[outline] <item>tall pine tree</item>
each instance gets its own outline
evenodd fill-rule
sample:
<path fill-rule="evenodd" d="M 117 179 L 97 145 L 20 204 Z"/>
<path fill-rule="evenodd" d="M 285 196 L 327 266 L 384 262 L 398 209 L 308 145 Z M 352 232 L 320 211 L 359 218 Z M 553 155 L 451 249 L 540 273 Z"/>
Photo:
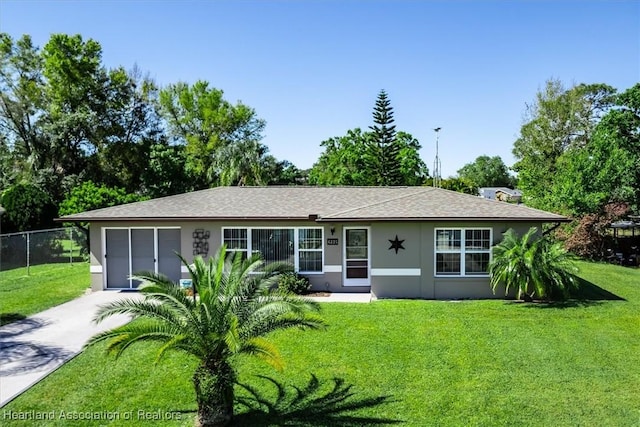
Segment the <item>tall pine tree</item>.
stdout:
<path fill-rule="evenodd" d="M 367 163 L 369 163 L 371 171 L 376 171 L 375 184 L 384 186 L 403 185 L 404 181 L 401 170 L 401 166 L 399 161 L 400 147 L 397 141 L 393 115 L 393 110 L 385 90 L 381 90 L 376 101 L 373 113 L 374 125 L 369 127 L 372 131 L 369 146 Z"/>

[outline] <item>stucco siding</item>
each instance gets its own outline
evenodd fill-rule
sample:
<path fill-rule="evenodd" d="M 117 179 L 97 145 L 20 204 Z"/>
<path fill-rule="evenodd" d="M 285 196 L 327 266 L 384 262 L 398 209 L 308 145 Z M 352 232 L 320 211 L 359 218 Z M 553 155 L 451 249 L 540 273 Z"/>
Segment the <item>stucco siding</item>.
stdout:
<path fill-rule="evenodd" d="M 323 273 L 307 274 L 313 290 L 337 292 L 371 292 L 378 298 L 412 298 L 435 299 L 484 298 L 503 298 L 505 293 L 501 289 L 494 295 L 490 288 L 488 277 L 435 277 L 434 234 L 436 228 L 491 228 L 493 244 L 500 242 L 503 233 L 510 228 L 523 235 L 531 226 L 537 226 L 541 231 L 541 224 L 534 222 L 489 222 L 477 221 L 464 223 L 457 221 L 411 222 L 407 221 L 362 223 L 319 223 L 312 221 L 226 221 L 168 221 L 164 222 L 136 221 L 127 222 L 113 221 L 94 222 L 90 228 L 90 265 L 92 290 L 103 290 L 105 285 L 104 228 L 180 227 L 180 252 L 189 263 L 194 259 L 194 231 L 201 230 L 208 232 L 208 256 L 215 254 L 222 242 L 222 229 L 229 227 L 257 227 L 266 228 L 309 227 L 323 229 Z M 370 286 L 344 286 L 344 226 L 353 227 L 368 227 L 370 231 Z M 397 252 L 391 246 L 391 241 L 395 241 L 396 235 L 402 246 Z M 188 274 L 183 268 L 182 277 L 187 278 Z"/>

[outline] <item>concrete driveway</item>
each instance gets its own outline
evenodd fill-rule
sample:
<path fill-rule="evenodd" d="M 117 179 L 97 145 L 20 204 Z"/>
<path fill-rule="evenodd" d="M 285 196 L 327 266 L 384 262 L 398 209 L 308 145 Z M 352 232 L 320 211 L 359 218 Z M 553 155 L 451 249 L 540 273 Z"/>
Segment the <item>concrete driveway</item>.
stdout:
<path fill-rule="evenodd" d="M 99 305 L 125 298 L 141 298 L 140 294 L 132 292 L 101 291 L 89 294 L 19 321 L 0 327 L 0 408 L 49 374 L 81 351 L 85 343 L 96 333 L 124 324 L 129 321 L 128 316 L 114 316 L 97 325 L 92 322 Z"/>

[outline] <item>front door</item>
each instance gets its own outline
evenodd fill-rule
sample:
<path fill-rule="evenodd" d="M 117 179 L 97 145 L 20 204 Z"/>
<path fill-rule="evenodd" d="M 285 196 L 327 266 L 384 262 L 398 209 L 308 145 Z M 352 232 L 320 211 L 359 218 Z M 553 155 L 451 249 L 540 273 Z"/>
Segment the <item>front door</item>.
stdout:
<path fill-rule="evenodd" d="M 369 228 L 361 227 L 344 227 L 344 238 L 344 286 L 370 286 L 370 267 L 369 232 Z"/>

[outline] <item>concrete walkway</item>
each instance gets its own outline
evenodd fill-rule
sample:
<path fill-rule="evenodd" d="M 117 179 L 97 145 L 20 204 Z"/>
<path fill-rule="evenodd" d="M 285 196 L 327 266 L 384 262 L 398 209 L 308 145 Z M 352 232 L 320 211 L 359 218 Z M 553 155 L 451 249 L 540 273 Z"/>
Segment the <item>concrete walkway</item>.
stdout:
<path fill-rule="evenodd" d="M 113 316 L 97 325 L 91 322 L 99 305 L 124 298 L 140 298 L 141 294 L 105 291 L 92 293 L 52 308 L 22 320 L 0 327 L 0 408 L 79 353 L 88 339 L 97 333 L 124 324 L 130 319 L 126 316 Z"/>
<path fill-rule="evenodd" d="M 309 298 L 318 302 L 332 302 L 355 303 L 369 303 L 372 299 L 372 295 L 369 293 L 332 293 L 325 297 L 321 296 L 317 297 L 309 297 Z"/>

